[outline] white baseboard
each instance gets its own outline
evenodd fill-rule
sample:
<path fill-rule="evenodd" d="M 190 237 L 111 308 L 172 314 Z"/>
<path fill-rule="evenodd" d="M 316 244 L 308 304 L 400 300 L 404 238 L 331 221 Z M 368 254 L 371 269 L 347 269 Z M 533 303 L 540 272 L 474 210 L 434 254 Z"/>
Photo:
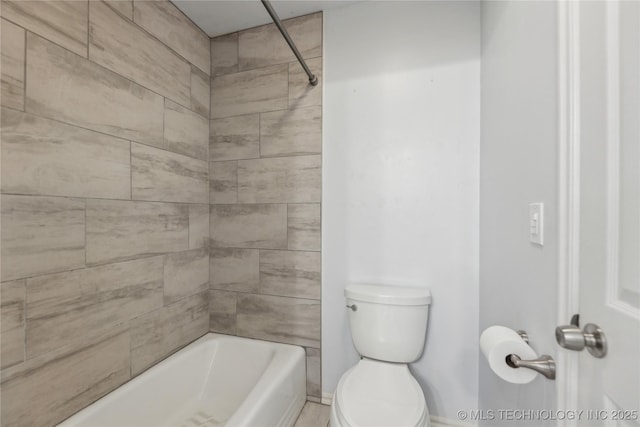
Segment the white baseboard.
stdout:
<path fill-rule="evenodd" d="M 444 418 L 444 417 L 435 416 L 431 416 L 431 427 L 475 427 L 478 425 L 458 420 Z"/>
<path fill-rule="evenodd" d="M 329 393 L 323 392 L 322 394 L 321 403 L 325 405 L 331 405 L 333 397 L 333 393 Z"/>

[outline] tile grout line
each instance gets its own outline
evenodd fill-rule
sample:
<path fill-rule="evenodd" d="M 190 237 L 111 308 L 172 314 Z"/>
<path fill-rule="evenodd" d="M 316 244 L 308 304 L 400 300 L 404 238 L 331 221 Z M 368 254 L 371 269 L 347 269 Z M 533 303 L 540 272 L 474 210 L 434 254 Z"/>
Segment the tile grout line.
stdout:
<path fill-rule="evenodd" d="M 269 109 L 262 111 L 247 112 L 239 114 L 220 116 L 211 118 L 211 121 L 229 119 L 241 117 L 261 114 L 265 114 L 281 112 L 289 112 L 298 110 L 317 109 L 322 109 L 322 105 L 307 105 L 303 106 L 289 108 L 289 106 L 286 108 Z"/>
<path fill-rule="evenodd" d="M 24 33 L 24 59 L 23 66 L 24 64 L 23 77 L 23 94 L 22 111 L 26 113 L 27 99 L 27 34 L 27 30 L 21 27 L 18 27 L 23 29 Z"/>
<path fill-rule="evenodd" d="M 162 149 L 166 149 L 167 146 L 166 141 L 166 124 L 167 104 L 167 98 L 163 96 L 163 103 L 162 124 Z"/>
<path fill-rule="evenodd" d="M 236 183 L 236 197 L 235 204 L 239 204 L 240 197 L 239 180 L 239 163 L 236 159 L 236 161 L 234 161 L 235 165 Z"/>
<path fill-rule="evenodd" d="M 134 200 L 133 195 L 133 166 L 132 157 L 133 141 L 129 141 L 129 159 L 130 179 L 130 195 L 129 199 L 132 201 Z"/>
<path fill-rule="evenodd" d="M 90 1 L 92 0 L 87 0 L 87 36 L 86 40 L 87 46 L 86 50 L 87 54 L 86 58 L 89 60 L 89 56 L 90 38 L 91 29 L 90 22 Z"/>
<path fill-rule="evenodd" d="M 238 158 L 222 159 L 210 160 L 209 163 L 214 163 L 236 161 L 244 161 L 259 160 L 266 159 L 264 160 L 273 159 L 288 158 L 297 157 L 314 156 L 321 155 L 321 152 L 306 152 L 304 153 L 284 153 L 275 155 L 258 157 L 248 158 Z"/>
<path fill-rule="evenodd" d="M 143 203 L 157 204 L 178 205 L 190 206 L 193 205 L 207 205 L 207 202 L 194 202 L 172 201 L 155 200 L 145 199 L 129 199 L 117 198 L 95 197 L 91 197 L 83 195 L 63 195 L 45 194 L 23 193 L 11 192 L 3 191 L 1 195 L 22 197 L 45 198 L 76 199 L 85 199 L 88 201 L 122 202 Z M 241 205 L 249 206 L 250 205 L 280 205 L 284 203 L 242 203 Z M 223 204 L 217 204 L 214 206 L 223 206 Z M 309 204 L 307 203 L 296 203 L 299 204 Z M 312 204 L 318 204 L 316 202 Z"/>
<path fill-rule="evenodd" d="M 258 149 L 259 147 L 258 154 L 258 158 L 263 158 L 262 153 L 262 112 L 258 112 Z"/>
<path fill-rule="evenodd" d="M 286 65 L 288 66 L 291 64 L 300 64 L 295 57 L 293 61 L 289 61 L 279 62 L 268 65 L 263 65 L 236 71 L 228 72 L 221 74 L 215 76 L 210 78 L 215 79 L 236 74 L 244 73 L 252 71 L 262 70 L 267 68 Z M 323 58 L 323 54 L 319 54 L 321 55 L 310 57 L 303 57 L 304 61 L 309 61 Z M 217 36 L 211 39 L 212 40 L 218 37 L 220 37 Z"/>
<path fill-rule="evenodd" d="M 187 205 L 187 244 L 188 250 L 196 249 L 198 248 L 191 248 L 191 207 Z"/>
<path fill-rule="evenodd" d="M 236 34 L 237 34 L 236 41 L 236 66 L 237 70 L 236 73 L 239 72 L 241 72 L 240 67 L 240 35 L 241 31 L 237 31 Z"/>
<path fill-rule="evenodd" d="M 258 249 L 258 288 L 257 293 L 259 294 L 263 294 L 262 272 L 262 249 Z"/>
<path fill-rule="evenodd" d="M 191 248 L 191 215 L 190 217 L 191 207 L 188 205 L 185 206 L 186 212 L 187 228 L 186 230 L 187 234 L 186 239 L 186 243 L 187 251 L 198 249 L 201 249 L 199 248 Z"/>
<path fill-rule="evenodd" d="M 286 237 L 287 245 L 286 243 L 287 249 L 288 250 L 292 250 L 290 249 L 289 230 L 289 205 L 287 202 L 286 209 Z"/>
<path fill-rule="evenodd" d="M 291 77 L 291 65 L 289 62 L 287 65 L 287 109 L 291 111 L 291 103 L 292 105 L 291 98 L 291 83 L 290 85 Z"/>
<path fill-rule="evenodd" d="M 162 256 L 162 298 L 163 296 L 162 303 L 162 307 L 160 308 L 164 308 L 167 306 L 166 301 L 166 290 L 165 286 L 166 284 L 165 278 L 166 274 L 166 267 L 168 258 L 168 254 L 166 254 Z"/>
<path fill-rule="evenodd" d="M 86 198 L 83 199 L 84 205 L 84 267 L 88 266 L 87 265 L 87 236 L 88 232 L 87 213 L 87 209 L 88 205 L 87 200 Z"/>
<path fill-rule="evenodd" d="M 232 292 L 235 294 L 260 296 L 280 298 L 285 298 L 291 300 L 303 301 L 310 302 L 320 303 L 322 300 L 318 299 L 301 296 L 282 295 L 270 293 L 262 293 L 258 290 L 259 291 L 241 291 L 232 289 L 228 289 L 217 287 L 209 290 L 214 291 Z M 308 346 L 304 346 L 311 348 L 320 349 L 320 347 Z"/>
<path fill-rule="evenodd" d="M 24 307 L 23 308 L 23 322 L 24 336 L 23 361 L 20 363 L 25 363 L 27 360 L 27 322 L 28 316 L 27 291 L 28 279 L 24 278 L 26 279 L 21 279 L 24 281 L 23 300 Z"/>
<path fill-rule="evenodd" d="M 238 309 L 239 305 L 238 300 L 238 292 L 235 292 L 234 295 L 235 306 L 234 315 L 234 335 L 238 336 Z M 240 72 L 240 68 L 239 64 L 240 58 L 240 32 L 237 32 L 236 43 L 236 63 L 237 71 L 235 72 Z M 236 201 L 235 205 L 239 203 L 239 190 L 238 185 L 239 179 L 238 177 L 239 173 L 238 169 L 239 165 L 236 159 Z M 260 277 L 258 277 L 258 289 L 260 289 Z M 258 264 L 259 266 L 260 253 L 258 249 Z M 211 109 L 209 114 L 213 114 L 213 110 Z M 212 90 L 213 88 L 213 79 L 212 81 Z M 213 99 L 212 102 L 213 105 Z"/>
<path fill-rule="evenodd" d="M 209 305 L 208 310 L 208 325 L 207 330 L 212 333 L 213 327 L 211 318 L 212 312 L 211 302 L 212 294 L 212 278 L 216 272 L 211 267 L 211 240 L 212 236 L 211 223 L 211 213 L 212 199 L 211 188 L 212 182 L 211 149 L 213 128 L 212 124 L 213 86 L 214 73 L 213 66 L 214 61 L 213 54 L 213 39 L 209 37 L 209 50 L 210 58 L 208 84 L 209 105 L 207 117 L 208 119 L 207 152 L 209 188 L 209 194 L 207 211 L 208 215 L 208 226 L 207 245 L 209 249 L 209 259 L 208 264 L 209 268 L 208 289 L 207 296 Z M 234 311 L 234 328 L 236 325 L 237 297 L 236 296 Z"/>

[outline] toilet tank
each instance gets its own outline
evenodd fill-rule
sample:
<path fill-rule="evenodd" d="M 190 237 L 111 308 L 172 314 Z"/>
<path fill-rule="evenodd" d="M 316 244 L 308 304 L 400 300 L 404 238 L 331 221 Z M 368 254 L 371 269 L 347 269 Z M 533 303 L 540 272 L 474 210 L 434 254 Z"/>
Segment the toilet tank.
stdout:
<path fill-rule="evenodd" d="M 345 289 L 345 294 L 347 305 L 353 307 L 348 310 L 352 338 L 355 346 L 360 355 L 368 358 L 397 363 L 410 363 L 420 358 L 423 351 L 425 341 L 428 316 L 428 309 L 431 302 L 431 294 L 427 289 L 414 287 L 381 285 L 375 284 L 349 284 Z"/>

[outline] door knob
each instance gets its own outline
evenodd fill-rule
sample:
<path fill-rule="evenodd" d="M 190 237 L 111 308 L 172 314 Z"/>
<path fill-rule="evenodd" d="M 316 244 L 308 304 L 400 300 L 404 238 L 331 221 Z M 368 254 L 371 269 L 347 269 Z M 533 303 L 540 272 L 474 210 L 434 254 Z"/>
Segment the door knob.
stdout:
<path fill-rule="evenodd" d="M 591 323 L 587 324 L 582 331 L 579 326 L 579 315 L 574 315 L 570 325 L 557 326 L 555 333 L 556 340 L 561 347 L 571 350 L 577 351 L 581 351 L 586 347 L 589 353 L 596 358 L 602 358 L 606 355 L 607 349 L 606 339 L 604 333 L 600 327 Z"/>

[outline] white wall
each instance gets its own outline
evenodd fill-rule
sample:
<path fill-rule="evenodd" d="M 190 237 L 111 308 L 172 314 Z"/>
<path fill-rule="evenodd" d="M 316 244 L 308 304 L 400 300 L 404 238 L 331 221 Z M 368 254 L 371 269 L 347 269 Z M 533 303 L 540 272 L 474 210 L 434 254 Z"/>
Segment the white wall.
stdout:
<path fill-rule="evenodd" d="M 480 213 L 480 331 L 494 323 L 528 331 L 533 348 L 540 352 L 555 356 L 557 348 L 554 337 L 557 315 L 557 225 L 558 149 L 557 2 L 505 2 L 483 1 L 482 26 L 482 120 Z M 518 386 L 501 381 L 489 368 L 485 358 L 480 358 L 480 408 L 485 409 L 528 408 L 551 409 L 555 407 L 555 383 L 540 376 L 532 383 Z M 545 202 L 545 246 L 532 245 L 528 239 L 528 205 L 532 202 Z"/>
<path fill-rule="evenodd" d="M 478 395 L 478 237 L 480 57 L 480 2 L 365 2 L 345 8 L 325 12 L 325 35 L 323 185 L 323 258 L 322 329 L 323 391 L 332 394 L 341 375 L 358 360 L 352 345 L 343 295 L 345 284 L 350 281 L 368 281 L 425 286 L 433 292 L 425 355 L 411 367 L 423 387 L 432 413 L 454 419 L 457 410 L 476 408 Z"/>

